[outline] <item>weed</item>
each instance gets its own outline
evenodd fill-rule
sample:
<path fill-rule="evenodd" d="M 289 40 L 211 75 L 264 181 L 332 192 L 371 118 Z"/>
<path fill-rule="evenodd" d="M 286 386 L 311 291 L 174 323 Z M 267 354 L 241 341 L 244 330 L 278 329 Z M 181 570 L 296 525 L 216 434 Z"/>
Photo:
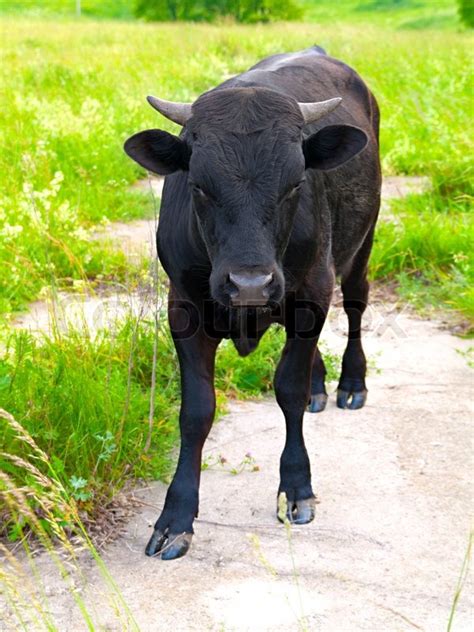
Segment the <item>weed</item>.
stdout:
<path fill-rule="evenodd" d="M 255 459 L 250 453 L 246 453 L 245 455 L 239 463 L 235 465 L 231 465 L 223 455 L 209 455 L 203 459 L 201 466 L 201 470 L 219 470 L 227 472 L 232 475 L 237 475 L 245 471 L 254 472 L 260 471 L 260 468 Z"/>
<path fill-rule="evenodd" d="M 72 495 L 75 500 L 84 501 L 90 500 L 93 495 L 91 491 L 86 491 L 87 486 L 88 484 L 87 480 L 81 477 L 71 476 L 69 479 L 69 484 L 72 490 Z"/>
<path fill-rule="evenodd" d="M 153 449 L 147 453 L 143 451 L 149 432 L 148 416 L 150 401 L 149 387 L 154 333 L 152 326 L 143 322 L 138 329 L 135 321 L 130 317 L 119 325 L 113 336 L 104 329 L 93 337 L 82 330 L 72 330 L 55 338 L 36 338 L 25 332 L 13 332 L 7 339 L 5 352 L 0 356 L 1 402 L 20 422 L 46 454 L 50 454 L 57 477 L 87 512 L 106 504 L 129 477 L 164 477 L 171 466 L 170 452 L 177 435 L 176 425 L 178 401 L 177 365 L 168 335 L 164 332 L 159 341 L 160 363 L 158 373 L 161 387 L 154 400 L 154 421 L 150 439 Z M 9 473 L 20 486 L 34 484 L 30 476 L 25 480 L 25 468 L 18 468 L 6 457 L 7 453 L 28 461 L 27 444 L 16 439 L 9 425 L 5 423 L 0 426 L 1 469 Z"/>
<path fill-rule="evenodd" d="M 473 539 L 473 534 L 471 531 L 469 535 L 468 543 L 462 565 L 460 574 L 453 599 L 453 601 L 449 616 L 447 628 L 447 632 L 450 632 L 452 629 L 456 608 L 469 572 Z"/>
<path fill-rule="evenodd" d="M 278 503 L 277 512 L 279 520 L 284 524 L 287 539 L 288 551 L 291 560 L 293 580 L 298 598 L 299 613 L 296 614 L 298 630 L 302 632 L 308 632 L 309 629 L 307 619 L 304 613 L 304 610 L 298 572 L 294 556 L 292 538 L 292 529 L 290 520 L 288 518 L 288 504 L 286 494 L 283 492 L 278 495 Z M 256 534 L 249 534 L 249 539 L 252 545 L 257 558 L 261 564 L 270 574 L 274 578 L 278 579 L 279 575 L 275 567 L 269 562 L 262 549 L 260 540 Z"/>
<path fill-rule="evenodd" d="M 465 350 L 460 349 L 456 349 L 456 352 L 463 357 L 466 361 L 468 367 L 470 368 L 474 368 L 474 346 L 470 346 Z"/>

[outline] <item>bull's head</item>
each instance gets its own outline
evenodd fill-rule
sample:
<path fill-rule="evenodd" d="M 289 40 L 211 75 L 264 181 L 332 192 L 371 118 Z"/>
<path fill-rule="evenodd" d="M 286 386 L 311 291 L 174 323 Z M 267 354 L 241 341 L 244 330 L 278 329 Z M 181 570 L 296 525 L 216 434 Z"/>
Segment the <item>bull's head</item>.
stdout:
<path fill-rule="evenodd" d="M 187 172 L 193 208 L 212 266 L 210 284 L 213 297 L 225 305 L 263 305 L 280 301 L 284 293 L 283 258 L 289 239 L 307 169 L 329 170 L 339 166 L 363 149 L 368 139 L 361 129 L 346 125 L 327 125 L 309 137 L 303 138 L 303 126 L 316 121 L 336 108 L 342 99 L 336 98 L 314 103 L 301 103 L 266 88 L 243 87 L 217 90 L 206 93 L 193 104 L 173 103 L 148 96 L 149 103 L 167 118 L 185 127 L 179 137 L 157 129 L 143 131 L 129 138 L 124 145 L 127 154 L 146 169 L 161 175 L 168 175 L 180 170 Z"/>

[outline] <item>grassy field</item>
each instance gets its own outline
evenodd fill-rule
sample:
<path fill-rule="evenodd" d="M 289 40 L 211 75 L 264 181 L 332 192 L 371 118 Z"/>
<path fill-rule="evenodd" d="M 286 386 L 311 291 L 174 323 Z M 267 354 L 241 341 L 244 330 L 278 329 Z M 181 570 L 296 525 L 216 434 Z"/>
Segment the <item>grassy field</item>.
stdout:
<path fill-rule="evenodd" d="M 373 24 L 405 29 L 436 28 L 450 28 L 459 26 L 459 21 L 456 3 L 452 0 L 340 0 L 333 2 L 326 0 L 299 0 L 298 5 L 302 8 L 304 21 L 322 24 L 329 24 L 339 21 L 349 21 L 354 24 L 363 24 L 368 21 Z M 76 0 L 4 0 L 0 6 L 0 13 L 11 14 L 54 16 L 70 16 L 76 14 Z M 102 19 L 106 18 L 129 19 L 134 15 L 134 0 L 81 0 L 82 15 Z"/>
<path fill-rule="evenodd" d="M 108 281 L 134 283 L 144 266 L 132 269 L 123 256 L 90 236 L 98 223 L 152 215 L 152 200 L 129 191 L 129 185 L 144 173 L 122 153 L 123 141 L 136 130 L 159 126 L 172 132 L 179 129 L 148 107 L 144 97 L 150 93 L 177 100 L 191 100 L 227 75 L 240 72 L 265 55 L 285 50 L 296 50 L 317 43 L 358 69 L 378 98 L 382 111 L 381 146 L 385 174 L 429 175 L 433 190 L 397 202 L 392 208 L 396 221 L 380 224 L 372 258 L 371 277 L 398 280 L 401 294 L 418 304 L 453 308 L 468 318 L 474 318 L 471 203 L 472 197 L 471 55 L 472 37 L 458 26 L 453 2 L 427 3 L 402 3 L 399 11 L 370 10 L 348 0 L 342 3 L 308 4 L 308 14 L 315 23 L 288 23 L 257 26 L 137 23 L 133 22 L 10 15 L 2 16 L 2 124 L 0 130 L 0 319 L 25 306 L 29 301 L 54 289 L 89 283 L 103 286 Z M 166 476 L 169 469 L 169 449 L 176 439 L 177 368 L 165 329 L 158 339 L 157 385 L 151 432 L 149 427 L 154 324 L 128 320 L 116 337 L 105 331 L 95 338 L 74 334 L 41 340 L 5 330 L 0 361 L 0 407 L 10 411 L 50 457 L 45 474 L 56 477 L 69 495 L 88 511 L 107 501 L 128 477 Z M 281 343 L 281 333 L 274 331 L 251 359 L 240 361 L 229 347 L 221 351 L 217 378 L 222 410 L 223 393 L 254 394 L 270 389 L 272 374 Z M 31 448 L 6 421 L 0 429 L 0 448 L 29 461 Z M 4 458 L 0 465 L 16 485 L 36 486 L 34 476 L 20 464 Z M 7 528 L 11 537 L 19 537 L 12 521 Z M 327 355 L 334 376 L 337 360 Z M 149 438 L 153 449 L 143 451 Z"/>
<path fill-rule="evenodd" d="M 317 42 L 359 70 L 379 99 L 382 112 L 381 144 L 385 174 L 428 174 L 433 180 L 433 192 L 407 201 L 399 210 L 402 227 L 394 237 L 392 229 L 380 229 L 374 259 L 373 276 L 403 273 L 427 273 L 426 279 L 443 279 L 467 281 L 467 241 L 472 234 L 465 218 L 472 190 L 472 165 L 469 148 L 473 133 L 470 124 L 470 34 L 447 30 L 399 31 L 379 26 L 284 24 L 265 26 L 234 26 L 147 24 L 124 22 L 60 21 L 3 18 L 3 93 L 8 107 L 2 110 L 1 158 L 2 186 L 0 213 L 0 264 L 3 273 L 0 282 L 0 314 L 20 308 L 54 278 L 58 285 L 71 285 L 71 279 L 123 277 L 126 272 L 122 257 L 90 242 L 88 228 L 101 220 L 130 219 L 150 212 L 142 198 L 131 193 L 127 188 L 141 173 L 122 152 L 123 139 L 138 129 L 159 125 L 171 131 L 174 127 L 147 107 L 143 97 L 150 92 L 172 99 L 191 100 L 228 74 L 240 72 L 259 58 L 278 51 L 299 49 Z M 419 253 L 414 250 L 411 229 L 418 224 L 439 224 L 434 246 Z M 451 288 L 442 298 L 472 316 L 472 298 L 452 296 Z"/>
<path fill-rule="evenodd" d="M 336 2 L 331 2 L 312 0 L 302 0 L 302 4 L 305 10 L 305 20 L 320 24 L 329 24 L 340 21 L 349 21 L 354 25 L 365 27 L 368 22 L 373 25 L 399 30 L 440 29 L 451 29 L 459 26 L 459 20 L 456 3 L 451 0 L 340 0 Z"/>

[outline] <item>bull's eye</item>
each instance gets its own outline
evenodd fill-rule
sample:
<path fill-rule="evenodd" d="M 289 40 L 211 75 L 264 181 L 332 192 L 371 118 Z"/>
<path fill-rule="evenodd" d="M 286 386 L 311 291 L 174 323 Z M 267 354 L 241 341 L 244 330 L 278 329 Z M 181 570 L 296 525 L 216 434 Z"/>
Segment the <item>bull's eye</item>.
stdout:
<path fill-rule="evenodd" d="M 302 180 L 294 186 L 290 193 L 291 194 L 293 194 L 297 192 L 302 188 L 304 181 L 305 180 Z"/>

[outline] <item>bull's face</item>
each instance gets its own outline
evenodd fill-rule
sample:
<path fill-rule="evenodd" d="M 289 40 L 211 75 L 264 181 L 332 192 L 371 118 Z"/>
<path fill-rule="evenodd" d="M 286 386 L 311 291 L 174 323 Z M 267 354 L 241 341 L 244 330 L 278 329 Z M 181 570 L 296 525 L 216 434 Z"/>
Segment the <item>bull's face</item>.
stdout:
<path fill-rule="evenodd" d="M 173 104 L 150 98 L 152 105 L 173 120 L 186 125 L 180 138 L 159 130 L 148 130 L 131 137 L 125 144 L 125 151 L 141 165 L 158 174 L 167 175 L 179 170 L 187 171 L 192 206 L 212 267 L 210 286 L 212 297 L 224 305 L 241 306 L 261 306 L 280 302 L 285 292 L 282 264 L 308 168 L 331 169 L 348 160 L 365 146 L 367 139 L 363 130 L 349 126 L 329 126 L 303 140 L 303 124 L 316 120 L 336 107 L 341 99 L 312 104 L 299 104 L 294 100 L 264 88 L 217 89 L 200 97 L 192 107 L 187 104 Z"/>

